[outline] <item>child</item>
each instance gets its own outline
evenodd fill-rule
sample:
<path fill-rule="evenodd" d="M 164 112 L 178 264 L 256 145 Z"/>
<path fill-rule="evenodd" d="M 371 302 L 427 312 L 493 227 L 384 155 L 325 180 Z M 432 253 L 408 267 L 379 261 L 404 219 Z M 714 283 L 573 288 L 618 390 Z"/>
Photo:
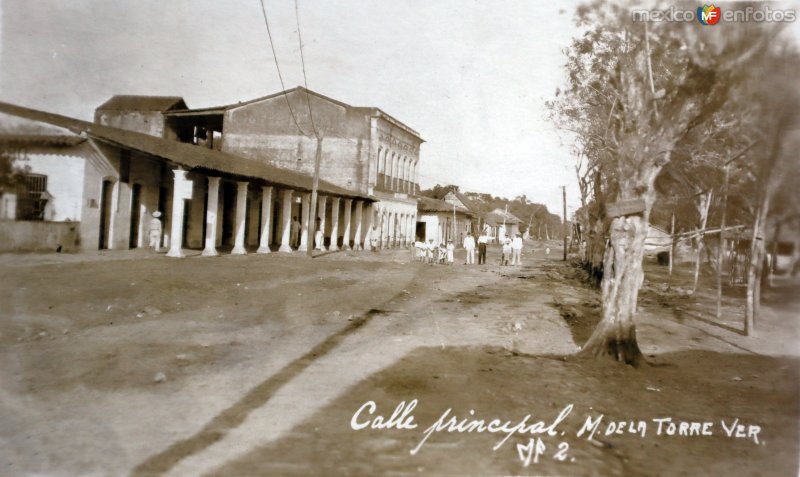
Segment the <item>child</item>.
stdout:
<path fill-rule="evenodd" d="M 447 255 L 447 251 L 444 243 L 440 243 L 438 247 L 438 263 L 443 264 L 447 263 L 446 262 Z"/>
<path fill-rule="evenodd" d="M 501 265 L 506 267 L 509 263 L 509 260 L 512 253 L 512 247 L 511 240 L 506 239 L 503 244 L 502 248 L 502 252 Z"/>
<path fill-rule="evenodd" d="M 448 265 L 453 265 L 454 261 L 454 245 L 452 241 L 453 240 L 449 240 L 446 248 L 447 262 Z"/>
<path fill-rule="evenodd" d="M 428 245 L 427 243 L 426 252 L 426 256 L 428 263 L 433 264 L 434 262 L 434 251 L 435 247 L 433 241 L 433 239 L 430 239 Z"/>
<path fill-rule="evenodd" d="M 416 241 L 415 244 L 416 255 L 417 261 L 421 262 L 425 262 L 426 252 L 426 244 L 422 241 Z"/>

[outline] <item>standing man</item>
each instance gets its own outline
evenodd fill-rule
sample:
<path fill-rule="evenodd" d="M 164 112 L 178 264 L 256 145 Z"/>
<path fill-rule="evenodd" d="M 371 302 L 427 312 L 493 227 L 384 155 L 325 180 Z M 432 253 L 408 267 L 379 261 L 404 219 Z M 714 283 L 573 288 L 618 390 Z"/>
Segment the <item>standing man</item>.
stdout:
<path fill-rule="evenodd" d="M 471 233 L 472 232 L 468 232 L 466 237 L 464 238 L 463 245 L 466 250 L 466 264 L 475 264 L 475 247 L 476 245 L 475 240 Z"/>
<path fill-rule="evenodd" d="M 479 237 L 478 242 L 478 264 L 486 264 L 486 254 L 487 244 L 489 239 L 487 234 L 485 233 Z"/>
<path fill-rule="evenodd" d="M 523 247 L 523 242 L 522 238 L 520 234 L 516 234 L 515 238 L 513 240 L 512 245 L 512 265 L 521 266 L 521 251 Z"/>
<path fill-rule="evenodd" d="M 298 216 L 294 216 L 291 225 L 291 238 L 290 242 L 292 248 L 298 248 L 300 243 L 299 238 L 301 225 L 297 217 Z"/>
<path fill-rule="evenodd" d="M 315 224 L 315 230 L 316 230 L 314 239 L 315 245 L 315 250 L 324 250 L 324 233 L 321 229 L 321 218 L 317 217 Z"/>
<path fill-rule="evenodd" d="M 162 224 L 160 219 L 161 215 L 161 211 L 155 211 L 152 213 L 152 217 L 149 223 L 149 247 L 153 248 L 155 252 L 159 252 L 162 232 Z"/>

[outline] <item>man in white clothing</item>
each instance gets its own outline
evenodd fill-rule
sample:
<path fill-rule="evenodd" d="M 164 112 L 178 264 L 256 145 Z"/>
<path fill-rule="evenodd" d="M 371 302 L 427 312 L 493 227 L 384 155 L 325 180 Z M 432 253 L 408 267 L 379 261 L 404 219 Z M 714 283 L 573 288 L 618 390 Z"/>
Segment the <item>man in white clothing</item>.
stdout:
<path fill-rule="evenodd" d="M 520 234 L 516 234 L 516 235 L 512 242 L 512 265 L 521 265 L 521 251 L 523 247 L 523 242 L 522 238 Z"/>
<path fill-rule="evenodd" d="M 149 222 L 149 247 L 153 248 L 155 252 L 159 252 L 162 234 L 162 223 L 160 219 L 161 215 L 161 211 L 155 211 L 152 213 L 152 217 Z"/>
<path fill-rule="evenodd" d="M 466 264 L 475 264 L 475 249 L 476 245 L 475 240 L 471 233 L 472 232 L 468 232 L 466 237 L 464 239 L 463 245 L 466 251 Z"/>

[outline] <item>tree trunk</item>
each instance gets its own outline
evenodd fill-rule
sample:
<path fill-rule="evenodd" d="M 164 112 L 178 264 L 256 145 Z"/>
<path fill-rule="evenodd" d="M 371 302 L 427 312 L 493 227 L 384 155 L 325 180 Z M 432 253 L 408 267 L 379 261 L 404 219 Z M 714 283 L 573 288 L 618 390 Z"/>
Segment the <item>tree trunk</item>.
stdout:
<path fill-rule="evenodd" d="M 712 198 L 712 193 L 710 190 L 708 193 L 703 195 L 698 206 L 698 211 L 700 214 L 700 221 L 699 225 L 701 231 L 696 239 L 696 254 L 694 268 L 693 288 L 692 289 L 693 293 L 696 292 L 698 285 L 701 261 L 701 256 L 703 252 L 704 244 L 704 232 L 702 232 L 706 227 L 709 210 Z"/>
<path fill-rule="evenodd" d="M 637 343 L 634 320 L 639 290 L 644 278 L 642 266 L 645 239 L 647 234 L 647 222 L 642 216 L 617 217 L 612 220 L 610 230 L 610 245 L 605 249 L 604 266 L 604 274 L 602 284 L 602 300 L 603 304 L 602 319 L 581 351 L 581 355 L 595 357 L 606 356 L 616 361 L 638 366 L 642 360 L 642 355 Z"/>
<path fill-rule="evenodd" d="M 590 228 L 586 236 L 587 248 L 587 259 L 585 264 L 586 270 L 593 282 L 595 286 L 599 286 L 602 280 L 603 274 L 603 267 L 605 248 L 605 229 L 603 220 L 600 217 L 594 216 L 590 218 Z"/>
<path fill-rule="evenodd" d="M 716 318 L 721 318 L 722 290 L 722 274 L 726 251 L 726 246 L 725 233 L 727 214 L 727 202 L 729 175 L 729 168 L 727 163 L 724 169 L 724 177 L 722 190 L 721 219 L 719 238 L 719 242 L 717 250 L 717 259 L 716 282 L 717 289 Z"/>
<path fill-rule="evenodd" d="M 800 269 L 797 265 L 800 260 L 800 234 L 795 234 L 793 241 L 793 247 L 792 254 L 789 265 L 788 271 L 792 277 L 795 277 Z"/>
<path fill-rule="evenodd" d="M 769 194 L 764 194 L 763 201 L 756 214 L 751 245 L 751 249 L 747 274 L 747 287 L 745 317 L 745 334 L 750 337 L 754 330 L 754 324 L 758 316 L 760 305 L 761 279 L 765 250 L 765 246 L 764 241 L 766 229 L 766 218 L 769 206 Z"/>
<path fill-rule="evenodd" d="M 778 254 L 779 239 L 781 231 L 781 221 L 776 221 L 775 229 L 772 246 L 771 257 L 769 264 L 769 268 L 767 278 L 767 286 L 771 288 L 773 285 L 773 280 L 775 273 L 777 264 Z"/>

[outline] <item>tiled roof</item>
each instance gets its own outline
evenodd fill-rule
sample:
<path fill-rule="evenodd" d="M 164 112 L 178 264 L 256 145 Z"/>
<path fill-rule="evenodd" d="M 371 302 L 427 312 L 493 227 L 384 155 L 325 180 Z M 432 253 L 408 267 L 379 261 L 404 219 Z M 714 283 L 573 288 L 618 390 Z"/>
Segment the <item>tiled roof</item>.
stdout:
<path fill-rule="evenodd" d="M 486 223 L 498 225 L 503 223 L 520 224 L 522 221 L 511 213 L 506 214 L 503 210 L 499 209 L 495 209 L 495 210 L 485 215 L 484 219 Z"/>
<path fill-rule="evenodd" d="M 350 105 L 319 93 L 300 86 L 293 88 L 250 100 L 240 102 L 221 106 L 197 109 L 177 108 L 167 113 L 168 115 L 179 116 L 187 116 L 201 114 L 221 114 L 228 110 L 275 98 L 280 96 L 293 94 L 296 92 L 310 94 L 346 109 L 362 111 L 372 116 L 379 116 L 424 141 L 418 132 L 398 120 L 380 109 L 375 107 L 359 107 Z"/>
<path fill-rule="evenodd" d="M 453 194 L 466 208 L 472 212 L 476 212 L 475 206 L 470 199 L 463 194 L 459 192 L 455 191 L 450 191 L 447 195 Z"/>
<path fill-rule="evenodd" d="M 447 212 L 452 213 L 454 208 L 452 204 L 442 200 L 438 200 L 422 196 L 418 198 L 418 210 L 424 212 Z M 455 209 L 457 213 L 459 213 L 471 216 L 472 214 L 470 211 L 464 208 L 456 206 Z"/>
<path fill-rule="evenodd" d="M 174 109 L 186 109 L 187 106 L 182 98 L 177 96 L 156 96 L 134 95 L 114 95 L 96 109 L 99 110 L 128 111 L 157 111 L 162 112 Z"/>
<path fill-rule="evenodd" d="M 104 142 L 163 158 L 190 169 L 200 169 L 240 177 L 244 179 L 256 179 L 279 186 L 286 186 L 297 190 L 308 191 L 312 189 L 313 177 L 301 173 L 276 167 L 256 159 L 252 159 L 199 146 L 89 122 L 41 111 L 0 102 L 0 112 L 63 127 L 77 134 L 85 133 L 88 137 Z M 320 180 L 318 190 L 322 193 L 351 198 L 358 198 L 373 201 L 372 197 Z"/>
<path fill-rule="evenodd" d="M 32 146 L 69 147 L 75 146 L 85 141 L 86 138 L 76 135 L 60 135 L 14 134 L 5 134 L 0 131 L 0 145 L 7 146 Z"/>

